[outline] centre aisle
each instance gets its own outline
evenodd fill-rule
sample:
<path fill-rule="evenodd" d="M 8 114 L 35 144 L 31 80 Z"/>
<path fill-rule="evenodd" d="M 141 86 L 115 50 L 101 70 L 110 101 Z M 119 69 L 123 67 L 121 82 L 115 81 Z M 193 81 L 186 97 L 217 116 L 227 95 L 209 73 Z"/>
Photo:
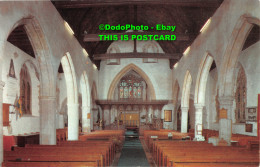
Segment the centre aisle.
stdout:
<path fill-rule="evenodd" d="M 146 156 L 141 143 L 138 137 L 138 134 L 132 131 L 128 131 L 124 134 L 126 135 L 125 141 L 118 164 L 119 167 L 128 166 L 149 166 Z"/>

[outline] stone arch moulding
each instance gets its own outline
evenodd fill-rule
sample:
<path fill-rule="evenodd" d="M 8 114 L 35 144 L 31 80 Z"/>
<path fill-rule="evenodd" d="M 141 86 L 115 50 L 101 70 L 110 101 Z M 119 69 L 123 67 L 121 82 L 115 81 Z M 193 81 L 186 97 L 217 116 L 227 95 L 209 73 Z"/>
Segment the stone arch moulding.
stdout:
<path fill-rule="evenodd" d="M 28 18 L 24 18 L 16 22 L 12 28 L 9 32 L 8 36 L 5 38 L 9 38 L 8 37 L 15 28 L 21 25 L 24 25 L 25 30 L 28 37 L 30 41 L 39 65 L 40 79 L 39 79 L 41 83 L 40 86 L 40 96 L 42 97 L 46 97 L 50 96 L 55 97 L 55 87 L 53 67 L 51 61 L 51 55 L 52 55 L 50 51 L 42 29 L 38 21 L 35 17 L 31 16 L 26 17 Z"/>
<path fill-rule="evenodd" d="M 129 64 L 120 71 L 115 77 L 110 85 L 107 98 L 108 100 L 112 100 L 114 91 L 117 85 L 117 84 L 124 75 L 128 72 L 132 70 L 134 70 L 136 72 L 144 79 L 148 86 L 150 91 L 151 98 L 152 100 L 156 100 L 155 90 L 151 81 L 145 72 L 137 66 L 133 64 Z"/>
<path fill-rule="evenodd" d="M 205 103 L 205 97 L 207 81 L 209 73 L 210 68 L 213 62 L 213 57 L 208 53 L 210 52 L 206 52 L 200 64 L 198 72 L 197 77 L 195 88 L 194 104 L 200 104 L 204 105 Z"/>
<path fill-rule="evenodd" d="M 82 98 L 82 131 L 85 132 L 90 132 L 90 120 L 88 118 L 88 114 L 90 114 L 90 93 L 88 77 L 87 76 L 86 72 L 85 70 L 81 76 L 80 84 L 81 88 Z"/>
<path fill-rule="evenodd" d="M 82 98 L 82 104 L 89 107 L 90 105 L 90 92 L 89 83 L 86 71 L 84 71 L 81 77 L 81 82 L 80 86 L 81 84 Z"/>
<path fill-rule="evenodd" d="M 222 62 L 219 75 L 220 75 L 220 81 L 220 96 L 234 96 L 233 92 L 234 80 L 233 82 L 234 69 L 241 51 L 244 43 L 253 26 L 253 24 L 260 26 L 260 19 L 258 18 L 252 17 L 249 15 L 242 15 L 239 19 L 232 33 L 231 38 L 229 42 L 223 58 L 223 62 Z"/>
<path fill-rule="evenodd" d="M 188 70 L 185 75 L 184 81 L 183 83 L 182 96 L 181 103 L 181 107 L 185 107 L 189 108 L 189 99 L 191 86 L 192 82 L 192 78 L 190 73 Z"/>
<path fill-rule="evenodd" d="M 94 80 L 93 82 L 91 92 L 91 99 L 93 100 L 97 100 L 98 97 L 96 84 Z M 94 103 L 95 103 L 95 101 L 91 102 Z M 92 105 L 92 107 L 93 107 L 93 106 Z"/>
<path fill-rule="evenodd" d="M 70 55 L 68 51 L 63 57 L 62 56 L 61 63 L 64 71 L 65 81 L 66 79 L 67 92 L 68 104 L 78 104 L 78 91 L 77 87 L 76 76 L 74 66 Z"/>
<path fill-rule="evenodd" d="M 175 106 L 178 102 L 179 90 L 180 90 L 178 81 L 176 78 L 176 82 L 175 80 L 172 90 L 173 90 L 173 103 Z"/>

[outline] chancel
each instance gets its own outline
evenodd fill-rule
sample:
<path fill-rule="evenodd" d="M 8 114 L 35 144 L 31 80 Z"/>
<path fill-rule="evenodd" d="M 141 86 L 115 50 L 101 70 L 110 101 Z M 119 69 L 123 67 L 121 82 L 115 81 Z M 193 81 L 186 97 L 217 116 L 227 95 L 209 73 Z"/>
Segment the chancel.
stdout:
<path fill-rule="evenodd" d="M 260 0 L 254 0 L 92 0 L 46 1 L 0 1 L 0 162 L 3 167 L 31 167 L 124 166 L 217 167 L 235 167 L 239 166 L 255 167 L 260 165 L 259 152 L 260 130 L 260 31 Z"/>

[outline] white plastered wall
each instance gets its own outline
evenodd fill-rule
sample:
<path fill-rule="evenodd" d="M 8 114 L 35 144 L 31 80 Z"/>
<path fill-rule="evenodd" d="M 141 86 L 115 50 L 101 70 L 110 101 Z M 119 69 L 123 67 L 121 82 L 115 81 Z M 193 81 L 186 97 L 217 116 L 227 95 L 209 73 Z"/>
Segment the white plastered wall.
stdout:
<path fill-rule="evenodd" d="M 39 69 L 35 69 L 38 65 L 36 60 L 21 50 L 10 43 L 7 42 L 4 54 L 4 59 L 2 75 L 3 81 L 6 83 L 4 88 L 3 103 L 14 105 L 15 99 L 20 96 L 20 72 L 23 65 L 25 64 L 28 69 L 31 81 L 31 100 L 32 98 L 31 105 L 31 115 L 24 115 L 21 117 L 17 115 L 14 111 L 13 107 L 10 107 L 10 112 L 14 112 L 13 114 L 9 114 L 10 127 L 4 127 L 4 135 L 15 135 L 33 132 L 40 132 L 39 125 L 39 85 L 40 83 L 36 75 L 36 71 Z M 11 59 L 13 60 L 16 78 L 8 77 L 9 71 Z"/>

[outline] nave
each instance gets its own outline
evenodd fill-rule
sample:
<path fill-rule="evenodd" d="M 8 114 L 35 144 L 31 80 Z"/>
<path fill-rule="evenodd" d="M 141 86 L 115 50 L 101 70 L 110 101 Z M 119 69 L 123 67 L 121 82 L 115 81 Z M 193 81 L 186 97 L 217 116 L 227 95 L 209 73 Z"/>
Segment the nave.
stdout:
<path fill-rule="evenodd" d="M 193 131 L 185 134 L 176 131 L 166 130 L 145 130 L 142 137 L 136 131 L 128 130 L 98 130 L 89 134 L 81 134 L 78 141 L 67 141 L 67 131 L 65 129 L 57 131 L 57 145 L 47 145 L 27 144 L 23 147 L 12 147 L 10 151 L 4 151 L 4 158 L 3 167 L 31 167 L 38 166 L 42 167 L 53 166 L 65 167 L 74 166 L 146 166 L 189 167 L 205 166 L 220 167 L 224 166 L 231 167 L 239 166 L 256 167 L 259 165 L 259 143 L 250 141 L 256 140 L 246 136 L 240 136 L 234 135 L 234 137 L 240 137 L 241 141 L 231 146 L 214 146 L 206 141 L 194 141 L 190 140 L 194 135 Z M 205 136 L 209 137 L 213 135 L 217 135 L 217 132 L 204 132 Z"/>
<path fill-rule="evenodd" d="M 260 17 L 259 0 L 119 0 L 97 1 L 93 0 L 47 1 L 0 1 L 0 96 L 0 164 L 8 166 L 136 166 L 259 166 L 260 116 L 260 41 Z M 116 40 L 111 38 L 101 39 L 101 35 L 110 37 L 142 36 L 147 35 L 175 35 L 176 39 L 172 41 L 152 40 Z M 150 30 L 101 30 L 102 25 L 126 25 L 147 26 Z M 175 27 L 170 30 L 157 30 L 157 26 Z"/>

